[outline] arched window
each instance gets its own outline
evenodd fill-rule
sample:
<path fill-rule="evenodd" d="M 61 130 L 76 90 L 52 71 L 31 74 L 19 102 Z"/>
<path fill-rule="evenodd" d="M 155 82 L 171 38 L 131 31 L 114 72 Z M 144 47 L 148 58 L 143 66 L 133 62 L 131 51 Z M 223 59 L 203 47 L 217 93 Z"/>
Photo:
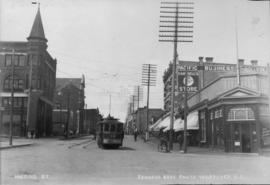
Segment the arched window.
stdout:
<path fill-rule="evenodd" d="M 14 86 L 13 84 L 14 90 L 22 90 L 23 88 L 24 82 L 25 81 L 21 79 L 16 76 L 14 76 Z M 7 77 L 4 81 L 4 88 L 2 89 L 7 90 L 11 90 L 12 86 L 12 77 L 11 75 Z"/>
<path fill-rule="evenodd" d="M 228 115 L 228 119 L 226 120 L 231 121 L 236 121 L 243 120 L 241 121 L 245 120 L 247 121 L 250 120 L 255 120 L 255 118 L 254 111 L 249 107 L 235 107 L 237 108 L 233 108 L 229 110 Z"/>

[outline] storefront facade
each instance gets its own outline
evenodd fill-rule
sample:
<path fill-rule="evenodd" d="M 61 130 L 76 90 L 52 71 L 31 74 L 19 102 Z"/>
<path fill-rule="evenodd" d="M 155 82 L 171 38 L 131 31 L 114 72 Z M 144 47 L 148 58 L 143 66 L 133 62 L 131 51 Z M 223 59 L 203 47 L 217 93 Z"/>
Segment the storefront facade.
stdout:
<path fill-rule="evenodd" d="M 199 129 L 200 145 L 203 147 L 210 147 L 220 149 L 226 152 L 240 152 L 242 153 L 259 152 L 261 148 L 268 144 L 266 141 L 270 138 L 269 117 L 268 98 L 263 88 L 256 90 L 248 87 L 238 86 L 235 87 L 219 93 L 217 91 L 221 89 L 215 91 L 216 96 L 212 96 L 213 93 L 208 93 L 207 89 L 212 88 L 209 86 L 200 92 L 190 97 L 188 102 L 190 107 L 190 111 L 198 110 L 199 114 Z M 214 87 L 219 85 L 218 82 L 211 84 Z M 199 99 L 198 97 L 203 98 L 205 99 Z"/>

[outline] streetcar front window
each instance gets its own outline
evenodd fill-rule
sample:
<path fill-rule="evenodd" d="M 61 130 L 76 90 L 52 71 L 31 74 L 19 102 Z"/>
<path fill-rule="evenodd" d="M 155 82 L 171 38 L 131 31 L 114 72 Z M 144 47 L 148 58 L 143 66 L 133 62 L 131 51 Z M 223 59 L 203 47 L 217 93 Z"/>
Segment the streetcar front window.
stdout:
<path fill-rule="evenodd" d="M 118 124 L 117 127 L 117 132 L 121 132 L 122 130 L 122 125 Z"/>
<path fill-rule="evenodd" d="M 111 126 L 111 130 L 109 131 L 114 132 L 116 131 L 116 125 L 112 124 Z"/>
<path fill-rule="evenodd" d="M 104 131 L 107 132 L 109 131 L 109 124 L 104 124 Z"/>

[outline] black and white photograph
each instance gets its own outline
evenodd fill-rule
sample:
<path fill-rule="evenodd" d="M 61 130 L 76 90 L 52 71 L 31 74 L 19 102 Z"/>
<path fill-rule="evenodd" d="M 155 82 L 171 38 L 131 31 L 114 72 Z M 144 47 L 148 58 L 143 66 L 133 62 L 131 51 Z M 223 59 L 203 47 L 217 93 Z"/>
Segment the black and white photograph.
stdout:
<path fill-rule="evenodd" d="M 165 185 L 188 184 L 270 184 L 270 0 L 0 0 L 0 185 Z"/>

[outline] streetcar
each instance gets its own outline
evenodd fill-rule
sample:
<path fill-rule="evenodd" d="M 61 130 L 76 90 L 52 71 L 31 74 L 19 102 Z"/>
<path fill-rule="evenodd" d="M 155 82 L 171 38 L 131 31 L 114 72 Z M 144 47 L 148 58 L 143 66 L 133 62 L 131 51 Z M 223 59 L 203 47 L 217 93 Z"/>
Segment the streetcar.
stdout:
<path fill-rule="evenodd" d="M 109 115 L 108 117 L 103 120 L 98 122 L 97 125 L 97 129 L 96 138 L 98 147 L 101 148 L 109 147 L 118 148 L 123 145 L 124 131 L 124 127 L 123 129 L 124 124 L 117 119 L 112 117 Z"/>

